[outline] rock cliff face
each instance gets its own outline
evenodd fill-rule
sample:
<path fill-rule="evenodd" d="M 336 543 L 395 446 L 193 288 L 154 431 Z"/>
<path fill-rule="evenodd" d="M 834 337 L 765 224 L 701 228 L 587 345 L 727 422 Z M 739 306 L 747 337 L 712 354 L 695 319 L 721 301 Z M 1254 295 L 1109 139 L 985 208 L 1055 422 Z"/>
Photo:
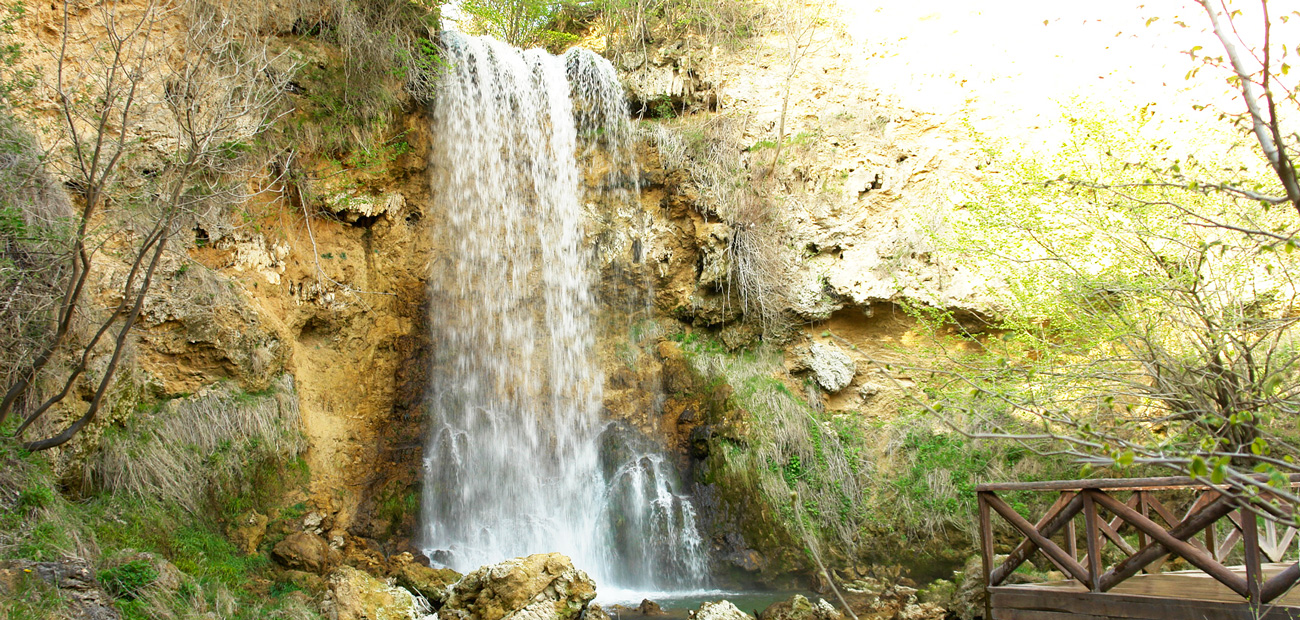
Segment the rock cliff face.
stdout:
<path fill-rule="evenodd" d="M 134 349 L 134 369 L 123 378 L 139 388 L 122 399 L 175 397 L 225 379 L 251 392 L 265 389 L 281 371 L 294 376 L 311 474 L 307 508 L 319 515 L 320 543 L 348 535 L 390 542 L 394 551 L 415 529 L 411 498 L 418 494 L 425 415 L 422 406 L 431 353 L 426 305 L 428 275 L 445 255 L 433 242 L 440 215 L 432 211 L 427 159 L 434 136 L 422 106 L 406 100 L 390 132 L 404 147 L 377 166 L 342 162 L 327 152 L 300 152 L 287 183 L 268 173 L 250 184 L 260 190 L 247 203 L 200 217 L 164 261 L 162 282 L 149 294 Z M 726 125 L 731 155 L 776 214 L 785 292 L 782 310 L 795 324 L 779 340 L 788 349 L 786 382 L 798 393 L 803 375 L 817 383 L 816 403 L 828 410 L 887 417 L 894 409 L 893 387 L 866 373 L 870 360 L 911 339 L 910 324 L 890 303 L 905 298 L 974 311 L 987 310 L 973 294 L 979 277 L 949 267 L 927 242 L 936 211 L 961 203 L 961 186 L 978 178 L 981 158 L 957 120 L 911 112 L 872 88 L 862 47 L 831 24 L 823 28 L 791 84 L 782 158 L 772 162 L 786 72 L 782 40 L 775 36 L 758 37 L 733 53 L 688 40 L 617 57 L 637 110 L 668 118 L 653 121 L 693 140 L 709 142 L 711 128 Z M 716 189 L 658 137 L 664 134 L 646 121 L 635 154 L 640 179 L 632 199 L 603 185 L 608 163 L 602 154 L 586 156 L 591 245 L 599 251 L 606 407 L 611 415 L 674 448 L 683 467 L 701 460 L 710 440 L 700 429 L 707 416 L 740 416 L 716 393 L 701 396 L 679 349 L 663 338 L 690 329 L 712 330 L 729 349 L 756 342 L 763 329 L 741 320 L 748 303 L 734 281 L 737 235 L 750 234 L 744 223 L 721 212 Z M 23 41 L 48 48 L 57 42 L 59 15 L 40 5 L 24 19 Z M 308 63 L 327 64 L 334 53 L 285 29 L 280 42 Z M 768 561 L 742 543 L 718 543 L 741 566 L 761 571 Z M 98 268 L 103 291 L 124 277 L 125 266 L 106 259 Z M 44 123 L 54 123 L 53 92 L 38 89 L 32 96 Z M 147 127 L 127 128 L 132 138 L 166 139 Z M 287 97 L 292 103 L 319 86 L 306 81 Z M 92 449 L 97 434 L 91 431 L 69 455 Z M 179 23 L 165 31 L 178 38 Z M 49 59 L 32 61 L 47 71 Z"/>
<path fill-rule="evenodd" d="M 80 457 L 94 450 L 101 428 L 131 414 L 137 403 L 186 395 L 217 381 L 233 381 L 246 392 L 264 391 L 280 373 L 291 372 L 299 399 L 311 478 L 307 500 L 336 535 L 354 526 L 364 533 L 390 532 L 405 515 L 374 522 L 375 502 L 409 495 L 418 476 L 427 334 L 424 308 L 427 276 L 437 253 L 430 247 L 435 219 L 425 213 L 431 191 L 426 173 L 430 134 L 423 108 L 409 99 L 396 105 L 395 123 L 380 131 L 386 151 L 370 162 L 302 144 L 288 145 L 291 156 L 249 180 L 246 199 L 195 213 L 186 228 L 175 234 L 144 305 L 127 367 L 118 377 L 117 404 L 65 451 L 68 476 L 75 476 Z M 321 9 L 309 2 L 282 7 L 262 25 L 273 32 L 271 44 L 287 64 L 308 65 L 282 100 L 285 123 L 306 123 L 299 108 L 339 87 L 315 76 L 340 63 L 337 49 L 293 32 L 294 19 Z M 59 127 L 57 97 L 49 83 L 57 59 L 40 50 L 59 50 L 63 28 L 61 6 L 33 4 L 18 25 L 18 40 L 26 50 L 21 67 L 42 77 L 25 102 L 38 129 Z M 82 70 L 90 70 L 103 15 L 97 8 L 74 3 L 69 14 L 67 59 Z M 93 278 L 95 308 L 115 303 L 129 268 L 110 250 L 96 255 Z M 164 153 L 174 139 L 165 123 L 149 120 L 123 129 L 145 155 Z M 164 64 L 142 82 L 137 97 L 142 119 L 164 118 L 165 78 Z M 183 10 L 163 13 L 152 45 L 184 54 L 188 24 Z M 122 178 L 149 174 L 150 158 L 125 159 Z M 120 2 L 113 7 L 123 19 L 141 14 L 147 3 Z M 60 414 L 69 417 L 77 406 L 72 400 Z"/>

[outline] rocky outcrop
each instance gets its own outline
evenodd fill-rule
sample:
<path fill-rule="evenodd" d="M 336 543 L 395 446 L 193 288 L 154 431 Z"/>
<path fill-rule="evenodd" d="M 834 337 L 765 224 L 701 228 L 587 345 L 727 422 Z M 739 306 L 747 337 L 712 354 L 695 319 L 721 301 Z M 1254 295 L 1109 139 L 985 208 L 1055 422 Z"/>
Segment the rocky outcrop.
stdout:
<path fill-rule="evenodd" d="M 430 617 L 428 604 L 404 589 L 380 580 L 363 571 L 345 565 L 330 575 L 328 582 L 329 590 L 322 606 L 330 620 L 423 620 Z"/>
<path fill-rule="evenodd" d="M 438 616 L 443 620 L 576 620 L 596 595 L 595 584 L 584 572 L 574 568 L 568 557 L 555 553 L 549 553 L 517 558 L 480 568 L 468 574 L 452 588 L 452 593 Z"/>
<path fill-rule="evenodd" d="M 113 600 L 96 579 L 93 571 L 85 560 L 65 560 L 57 562 L 0 561 L 0 596 L 12 596 L 30 587 L 28 580 L 36 579 L 58 590 L 70 603 L 68 611 L 74 620 L 121 620 L 121 615 L 113 605 Z"/>
<path fill-rule="evenodd" d="M 796 347 L 792 352 L 795 362 L 792 372 L 810 372 L 812 376 L 821 387 L 831 393 L 839 392 L 849 385 L 856 375 L 856 367 L 852 358 L 838 347 L 831 343 L 815 341 L 806 346 Z"/>
<path fill-rule="evenodd" d="M 709 80 L 707 71 L 704 67 L 707 51 L 702 42 L 695 39 L 676 40 L 665 46 L 647 50 L 644 46 L 637 46 L 614 57 L 626 87 L 633 113 L 639 116 L 654 117 L 670 117 L 685 113 L 716 109 L 718 104 L 716 86 Z"/>

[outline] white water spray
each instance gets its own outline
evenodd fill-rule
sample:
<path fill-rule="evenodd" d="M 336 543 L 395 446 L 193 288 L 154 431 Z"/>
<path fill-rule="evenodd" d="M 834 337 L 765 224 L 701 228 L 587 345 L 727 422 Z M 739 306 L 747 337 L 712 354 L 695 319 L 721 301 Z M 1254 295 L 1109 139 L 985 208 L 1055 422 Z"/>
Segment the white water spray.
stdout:
<path fill-rule="evenodd" d="M 600 419 L 602 375 L 596 363 L 591 285 L 579 198 L 578 133 L 600 137 L 613 158 L 626 156 L 630 130 L 615 73 L 607 61 L 582 49 L 559 58 L 538 50 L 522 51 L 495 40 L 444 33 L 448 63 L 433 112 L 433 185 L 442 258 L 433 266 L 430 310 L 436 356 L 431 385 L 432 426 L 426 451 L 422 542 L 428 556 L 461 572 L 512 557 L 554 550 L 565 554 L 604 585 L 655 590 L 699 587 L 708 578 L 705 554 L 692 507 L 661 453 Z"/>

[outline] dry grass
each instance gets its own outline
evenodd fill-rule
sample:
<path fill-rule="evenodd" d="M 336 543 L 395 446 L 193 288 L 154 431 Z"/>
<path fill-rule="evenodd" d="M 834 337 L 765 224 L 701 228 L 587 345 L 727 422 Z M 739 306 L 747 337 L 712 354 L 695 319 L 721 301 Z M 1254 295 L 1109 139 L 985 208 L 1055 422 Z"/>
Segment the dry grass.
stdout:
<path fill-rule="evenodd" d="M 170 401 L 151 414 L 139 414 L 129 421 L 125 429 L 105 434 L 100 449 L 87 464 L 84 475 L 88 487 L 102 491 L 172 501 L 192 511 L 198 508 L 211 481 L 226 479 L 244 465 L 250 452 L 276 455 L 285 460 L 298 456 L 306 447 L 301 433 L 298 403 L 289 375 L 283 375 L 266 394 L 251 395 L 239 392 L 233 385 L 223 383 L 190 397 Z"/>
<path fill-rule="evenodd" d="M 768 336 L 784 334 L 791 325 L 791 257 L 785 243 L 786 226 L 772 197 L 757 188 L 741 140 L 745 128 L 743 119 L 722 115 L 699 122 L 687 120 L 673 126 L 653 123 L 644 133 L 658 151 L 665 169 L 686 169 L 702 197 L 696 207 L 706 217 L 715 217 L 732 227 L 731 243 L 728 248 L 730 266 L 728 282 L 740 299 L 746 320 L 759 324 Z"/>
<path fill-rule="evenodd" d="M 42 153 L 34 138 L 25 132 L 6 110 L 0 107 L 0 385 L 13 385 L 16 370 L 29 366 L 41 343 L 47 342 L 53 332 L 52 317 L 58 303 L 65 262 L 59 259 L 69 248 L 63 229 L 71 214 L 71 208 L 66 195 L 45 171 L 41 161 Z"/>
<path fill-rule="evenodd" d="M 739 405 L 749 413 L 750 431 L 747 440 L 749 448 L 730 457 L 729 466 L 747 481 L 757 487 L 772 505 L 790 509 L 790 518 L 795 518 L 790 500 L 791 492 L 797 492 L 804 508 L 803 515 L 824 540 L 848 549 L 853 548 L 866 511 L 875 468 L 862 452 L 851 450 L 829 423 L 820 419 L 809 406 L 772 376 L 781 370 L 780 356 L 771 350 L 738 355 L 704 352 L 692 356 L 692 361 L 701 377 L 723 377 L 733 388 Z"/>

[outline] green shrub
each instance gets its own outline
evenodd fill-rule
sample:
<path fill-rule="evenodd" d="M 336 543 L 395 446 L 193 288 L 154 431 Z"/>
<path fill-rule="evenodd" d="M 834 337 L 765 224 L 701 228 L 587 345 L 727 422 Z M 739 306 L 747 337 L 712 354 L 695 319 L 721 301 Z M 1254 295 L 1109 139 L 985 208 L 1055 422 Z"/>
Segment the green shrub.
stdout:
<path fill-rule="evenodd" d="M 134 600 L 139 596 L 143 589 L 158 579 L 159 575 L 152 563 L 144 559 L 133 560 L 99 571 L 98 578 L 101 583 L 109 593 L 118 598 L 129 600 Z"/>

